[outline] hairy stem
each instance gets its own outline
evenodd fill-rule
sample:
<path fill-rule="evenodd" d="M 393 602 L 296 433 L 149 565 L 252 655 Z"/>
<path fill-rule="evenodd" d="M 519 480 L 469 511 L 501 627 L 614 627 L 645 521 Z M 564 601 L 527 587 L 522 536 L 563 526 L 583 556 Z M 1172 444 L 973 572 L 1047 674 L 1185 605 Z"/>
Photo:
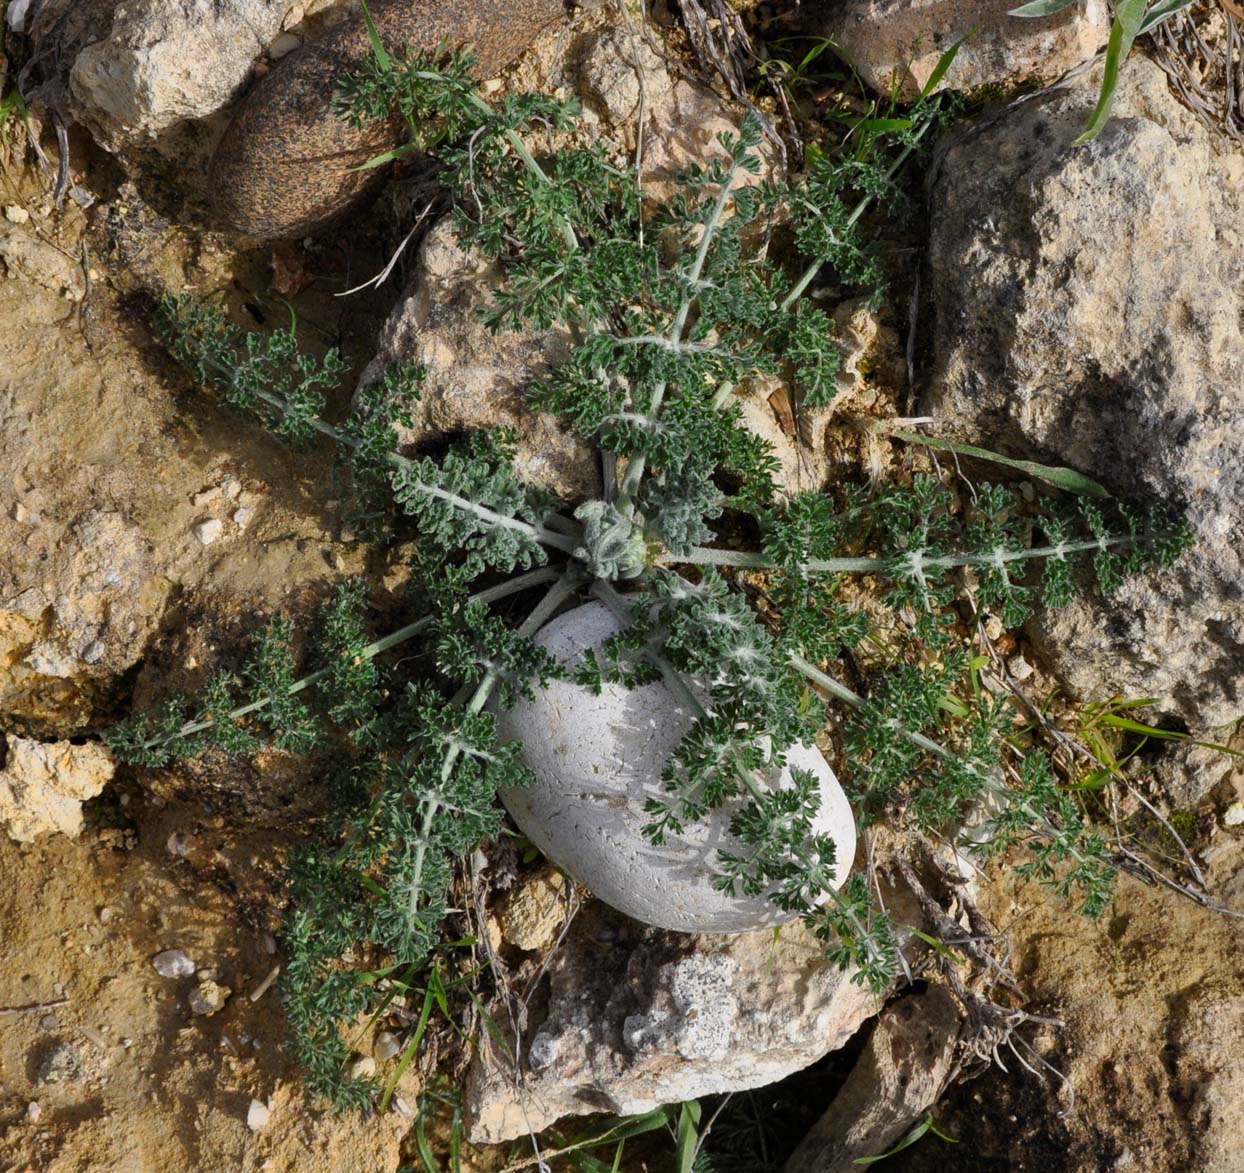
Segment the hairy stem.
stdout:
<path fill-rule="evenodd" d="M 498 585 L 471 595 L 468 601 L 490 604 L 538 585 L 558 579 L 563 574 L 563 568 L 547 566 L 529 571 Z M 372 659 L 426 631 L 434 621 L 434 617 L 427 616 L 392 632 L 360 650 L 358 654 L 364 659 Z M 144 742 L 143 746 L 148 749 L 204 731 L 212 727 L 214 722 L 201 720 L 186 723 L 168 737 Z M 329 674 L 330 669 L 324 668 L 303 677 L 293 683 L 287 691 L 287 695 L 294 695 L 317 683 Z M 226 716 L 231 720 L 242 718 L 271 705 L 272 698 L 266 697 L 231 710 Z"/>
<path fill-rule="evenodd" d="M 531 636 L 548 620 L 561 605 L 583 583 L 583 573 L 574 566 L 565 569 L 518 629 L 520 636 Z M 412 866 L 411 892 L 407 909 L 412 918 L 417 912 L 421 880 L 432 823 L 442 804 L 439 795 L 430 795 L 420 801 L 421 817 L 419 834 Z M 484 708 L 499 680 L 497 673 L 490 669 L 479 682 L 465 708 L 470 714 L 477 714 Z M 447 783 L 462 751 L 461 746 L 454 744 L 446 751 L 440 774 L 442 786 Z"/>

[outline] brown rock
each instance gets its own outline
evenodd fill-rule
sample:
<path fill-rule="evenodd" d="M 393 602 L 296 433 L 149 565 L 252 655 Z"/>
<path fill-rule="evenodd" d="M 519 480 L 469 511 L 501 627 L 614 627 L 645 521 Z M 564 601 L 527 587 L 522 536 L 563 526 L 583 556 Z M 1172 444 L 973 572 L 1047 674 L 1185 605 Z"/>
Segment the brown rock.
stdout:
<path fill-rule="evenodd" d="M 849 0 L 827 6 L 815 26 L 817 32 L 831 38 L 840 52 L 874 91 L 887 94 L 896 82 L 903 100 L 917 97 L 943 55 L 959 38 L 967 37 L 938 88 L 969 89 L 983 85 L 1054 76 L 1092 56 L 1108 40 L 1110 16 L 1102 0 L 1085 0 L 1047 18 L 1027 19 L 1008 16 L 1019 0 Z"/>
<path fill-rule="evenodd" d="M 321 230 L 380 187 L 385 169 L 351 170 L 400 142 L 401 129 L 396 123 L 378 124 L 357 131 L 331 110 L 335 81 L 345 72 L 357 68 L 371 50 L 367 24 L 360 17 L 342 23 L 322 39 L 289 54 L 255 85 L 223 138 L 211 165 L 210 180 L 220 220 L 239 231 L 266 238 L 301 237 Z M 512 3 L 413 4 L 408 0 L 373 0 L 371 10 L 382 39 L 392 48 L 407 43 L 416 50 L 432 51 L 440 44 L 473 45 L 482 77 L 493 75 L 516 58 L 540 32 L 564 14 L 563 0 L 516 0 Z"/>

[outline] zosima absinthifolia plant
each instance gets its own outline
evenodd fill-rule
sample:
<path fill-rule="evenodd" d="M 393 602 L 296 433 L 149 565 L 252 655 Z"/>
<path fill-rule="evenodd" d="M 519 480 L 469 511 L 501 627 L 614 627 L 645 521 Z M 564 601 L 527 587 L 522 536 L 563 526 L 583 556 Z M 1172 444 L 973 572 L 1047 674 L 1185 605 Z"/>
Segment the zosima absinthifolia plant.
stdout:
<path fill-rule="evenodd" d="M 666 688 L 678 730 L 646 783 L 642 824 L 652 851 L 672 849 L 707 821 L 727 819 L 729 834 L 705 866 L 722 901 L 767 901 L 781 917 L 804 917 L 831 957 L 875 991 L 886 991 L 901 970 L 895 929 L 874 896 L 867 868 L 846 875 L 855 829 L 833 834 L 819 820 L 836 784 L 814 746 L 829 704 L 841 709 L 845 790 L 858 823 L 945 834 L 973 807 L 991 812 L 972 849 L 988 855 L 1026 844 L 1026 869 L 1095 914 L 1107 900 L 1114 869 L 1106 844 L 1037 749 L 1015 756 L 1008 703 L 967 686 L 970 656 L 954 630 L 956 596 L 969 580 L 977 606 L 1018 625 L 1038 599 L 1057 606 L 1080 588 L 1108 591 L 1147 561 L 1170 562 L 1188 543 L 1186 529 L 1162 514 L 1089 499 L 1023 505 L 1008 488 L 981 485 L 964 507 L 935 475 L 901 483 L 842 483 L 793 497 L 777 491 L 773 452 L 743 424 L 735 390 L 761 374 L 786 378 L 800 410 L 831 402 L 840 360 L 832 319 L 808 291 L 826 266 L 844 283 L 876 292 L 883 276 L 863 224 L 902 207 L 899 170 L 938 116 L 924 101 L 864 158 L 817 150 L 795 179 L 762 177 L 759 126 L 749 117 L 658 201 L 600 145 L 575 144 L 576 103 L 530 93 L 483 101 L 462 53 L 437 60 L 379 52 L 339 90 L 343 118 L 406 118 L 417 145 L 435 141 L 461 240 L 500 265 L 487 323 L 494 330 L 563 328 L 576 340 L 569 358 L 528 391 L 532 407 L 556 413 L 599 453 L 605 491 L 592 501 L 559 501 L 517 475 L 513 434 L 475 434 L 437 460 L 403 452 L 397 433 L 423 378 L 417 367 L 396 368 L 358 392 L 347 418 L 327 418 L 325 392 L 343 373 L 336 355 L 317 363 L 299 352 L 292 328 L 263 337 L 230 325 L 216 309 L 182 299 L 165 303 L 159 319 L 167 346 L 205 386 L 295 443 L 334 440 L 361 512 L 376 528 L 414 526 L 418 610 L 407 627 L 375 640 L 365 624 L 365 583 L 343 585 L 312 629 L 310 675 L 298 676 L 286 621 L 273 622 L 240 672 L 215 678 L 196 709 L 178 699 L 115 728 L 111 743 L 130 760 L 158 767 L 213 744 L 244 753 L 264 744 L 325 757 L 331 808 L 321 834 L 293 860 L 285 984 L 294 1047 L 312 1085 L 341 1106 L 367 1104 L 376 1088 L 345 1077 L 349 1051 L 342 1028 L 413 984 L 439 945 L 457 862 L 504 827 L 499 797 L 551 782 L 531 772 L 539 747 L 498 733 L 554 685 L 591 701 L 608 689 Z M 572 630 L 573 655 L 547 636 L 574 606 L 598 616 L 596 637 Z M 893 619 L 882 631 L 853 601 L 862 586 Z M 392 663 L 388 650 L 420 640 L 429 654 Z M 564 863 L 591 885 L 590 851 Z M 866 666 L 850 688 L 839 676 L 848 661 Z"/>

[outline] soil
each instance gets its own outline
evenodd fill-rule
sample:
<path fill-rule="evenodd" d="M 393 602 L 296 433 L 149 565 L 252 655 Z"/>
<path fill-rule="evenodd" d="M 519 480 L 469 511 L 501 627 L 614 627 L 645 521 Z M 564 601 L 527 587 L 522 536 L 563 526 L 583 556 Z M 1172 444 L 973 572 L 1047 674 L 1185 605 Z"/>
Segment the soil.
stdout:
<path fill-rule="evenodd" d="M 215 296 L 241 318 L 283 321 L 280 297 L 288 294 L 307 337 L 338 346 L 361 369 L 401 282 L 347 299 L 334 297 L 379 270 L 387 258 L 384 218 L 377 212 L 349 237 L 281 250 L 238 250 L 227 240 L 160 220 L 87 141 L 73 140 L 74 180 L 98 199 L 93 208 L 52 209 L 49 180 L 18 150 L 0 150 L 1 227 L 21 233 L 23 250 L 0 265 L 0 602 L 73 540 L 74 525 L 89 514 L 117 514 L 153 559 L 139 607 L 152 629 L 134 636 L 143 651 L 115 678 L 26 681 L 0 709 L 0 731 L 55 737 L 89 735 L 131 704 L 193 686 L 231 656 L 262 614 L 303 611 L 335 581 L 365 569 L 382 581 L 401 561 L 349 541 L 330 458 L 322 452 L 294 454 L 203 398 L 154 342 L 148 323 L 151 285 Z M 315 779 L 278 754 L 246 767 L 218 758 L 172 771 L 123 770 L 102 797 L 90 803 L 82 836 L 17 844 L 0 835 L 0 1171 L 394 1170 L 416 1159 L 408 1104 L 377 1116 L 335 1115 L 302 1092 L 283 1044 L 280 992 L 266 981 L 277 966 L 284 854 L 318 808 Z M 1244 922 L 1201 908 L 1171 891 L 1124 877 L 1110 912 L 1094 923 L 1003 872 L 982 887 L 982 909 L 1009 939 L 1030 1012 L 1062 1020 L 1034 1037 L 1041 1059 L 1064 1076 L 1036 1078 L 1011 1055 L 951 1091 L 933 1113 L 955 1146 L 930 1137 L 878 1168 L 937 1170 L 1229 1169 L 1217 1146 L 1244 1130 L 1244 1098 L 1228 1042 L 1244 1047 Z M 1244 905 L 1230 881 L 1244 854 L 1239 828 L 1214 838 L 1212 877 L 1225 904 Z M 197 967 L 194 976 L 161 977 L 152 958 L 168 949 L 184 950 Z M 231 991 L 219 1013 L 194 1014 L 190 996 L 208 980 Z M 632 1148 L 626 1169 L 668 1168 L 664 1149 Z M 822 1085 L 803 1078 L 797 1094 L 827 1100 L 841 1073 Z M 499 1168 L 507 1152 L 467 1156 L 464 1168 Z M 221 520 L 221 537 L 204 546 L 194 527 Z"/>

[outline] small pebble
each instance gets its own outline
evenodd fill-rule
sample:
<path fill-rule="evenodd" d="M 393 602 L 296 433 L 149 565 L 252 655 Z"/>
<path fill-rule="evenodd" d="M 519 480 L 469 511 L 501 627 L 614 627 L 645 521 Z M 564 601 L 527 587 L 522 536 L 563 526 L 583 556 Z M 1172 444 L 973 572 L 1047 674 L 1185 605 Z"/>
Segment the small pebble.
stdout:
<path fill-rule="evenodd" d="M 58 1019 L 54 1013 L 49 1013 L 42 1016 L 39 1021 L 39 1028 L 46 1033 L 51 1033 L 57 1030 L 58 1026 Z"/>
<path fill-rule="evenodd" d="M 365 1056 L 357 1058 L 350 1066 L 348 1072 L 351 1079 L 360 1080 L 369 1078 L 375 1074 L 377 1067 L 377 1062 L 373 1057 Z"/>
<path fill-rule="evenodd" d="M 58 1083 L 79 1078 L 82 1072 L 82 1061 L 79 1051 L 71 1044 L 63 1042 L 58 1044 L 49 1051 L 41 1062 L 38 1071 L 38 1082 L 46 1084 Z"/>
<path fill-rule="evenodd" d="M 211 518 L 194 525 L 194 532 L 200 543 L 205 546 L 209 545 L 218 539 L 223 528 L 223 524 L 219 519 Z"/>
<path fill-rule="evenodd" d="M 277 61 L 302 45 L 302 39 L 296 35 L 288 32 L 283 32 L 273 39 L 268 49 L 268 55 L 272 61 Z"/>
<path fill-rule="evenodd" d="M 270 1108 L 261 1101 L 253 1098 L 250 1103 L 247 1114 L 247 1126 L 252 1131 L 259 1131 L 266 1126 L 270 1118 Z"/>
<path fill-rule="evenodd" d="M 13 505 L 11 512 L 13 518 L 18 524 L 27 525 L 36 525 L 40 520 L 40 516 L 37 512 L 33 512 L 20 502 L 18 502 Z"/>
<path fill-rule="evenodd" d="M 105 651 L 105 645 L 102 640 L 97 639 L 93 641 L 81 652 L 80 657 L 84 663 L 91 665 L 98 663 L 103 658 Z"/>
<path fill-rule="evenodd" d="M 240 496 L 242 489 L 242 482 L 237 476 L 229 475 L 222 483 L 221 490 L 224 496 L 231 500 L 235 500 Z"/>
<path fill-rule="evenodd" d="M 376 1037 L 373 1047 L 373 1054 L 376 1060 L 384 1062 L 396 1056 L 401 1049 L 401 1045 L 396 1035 L 389 1031 L 381 1031 Z"/>
<path fill-rule="evenodd" d="M 254 512 L 252 508 L 246 506 L 242 506 L 235 510 L 232 516 L 233 523 L 241 529 L 245 529 L 253 518 Z"/>
<path fill-rule="evenodd" d="M 182 832 L 173 832 L 166 839 L 166 852 L 175 858 L 187 858 L 190 853 L 187 837 Z"/>
<path fill-rule="evenodd" d="M 32 1122 L 38 1122 L 42 1113 L 40 1106 L 37 1102 L 33 1101 L 28 1103 L 26 1113 L 27 1119 Z"/>
<path fill-rule="evenodd" d="M 993 615 L 989 615 L 984 624 L 984 630 L 987 637 L 991 640 L 995 641 L 1001 638 L 1005 629 L 1001 620 L 998 616 Z"/>
<path fill-rule="evenodd" d="M 152 963 L 158 973 L 167 978 L 187 977 L 195 973 L 195 964 L 184 951 L 178 949 L 164 950 L 154 957 Z"/>
<path fill-rule="evenodd" d="M 232 992 L 231 988 L 217 984 L 213 979 L 202 982 L 191 994 L 189 1000 L 189 1008 L 193 1014 L 210 1017 L 223 1009 Z"/>
<path fill-rule="evenodd" d="M 1021 655 L 1016 655 L 1007 660 L 1007 669 L 1013 679 L 1017 681 L 1022 681 L 1031 677 L 1035 670 Z"/>
<path fill-rule="evenodd" d="M 1244 825 L 1244 802 L 1236 802 L 1227 808 L 1224 814 L 1223 819 L 1224 824 L 1229 827 L 1233 827 Z"/>
<path fill-rule="evenodd" d="M 30 217 L 28 212 L 25 208 L 18 206 L 9 206 L 5 208 L 5 217 L 9 222 L 20 225 L 25 224 L 29 221 Z"/>

